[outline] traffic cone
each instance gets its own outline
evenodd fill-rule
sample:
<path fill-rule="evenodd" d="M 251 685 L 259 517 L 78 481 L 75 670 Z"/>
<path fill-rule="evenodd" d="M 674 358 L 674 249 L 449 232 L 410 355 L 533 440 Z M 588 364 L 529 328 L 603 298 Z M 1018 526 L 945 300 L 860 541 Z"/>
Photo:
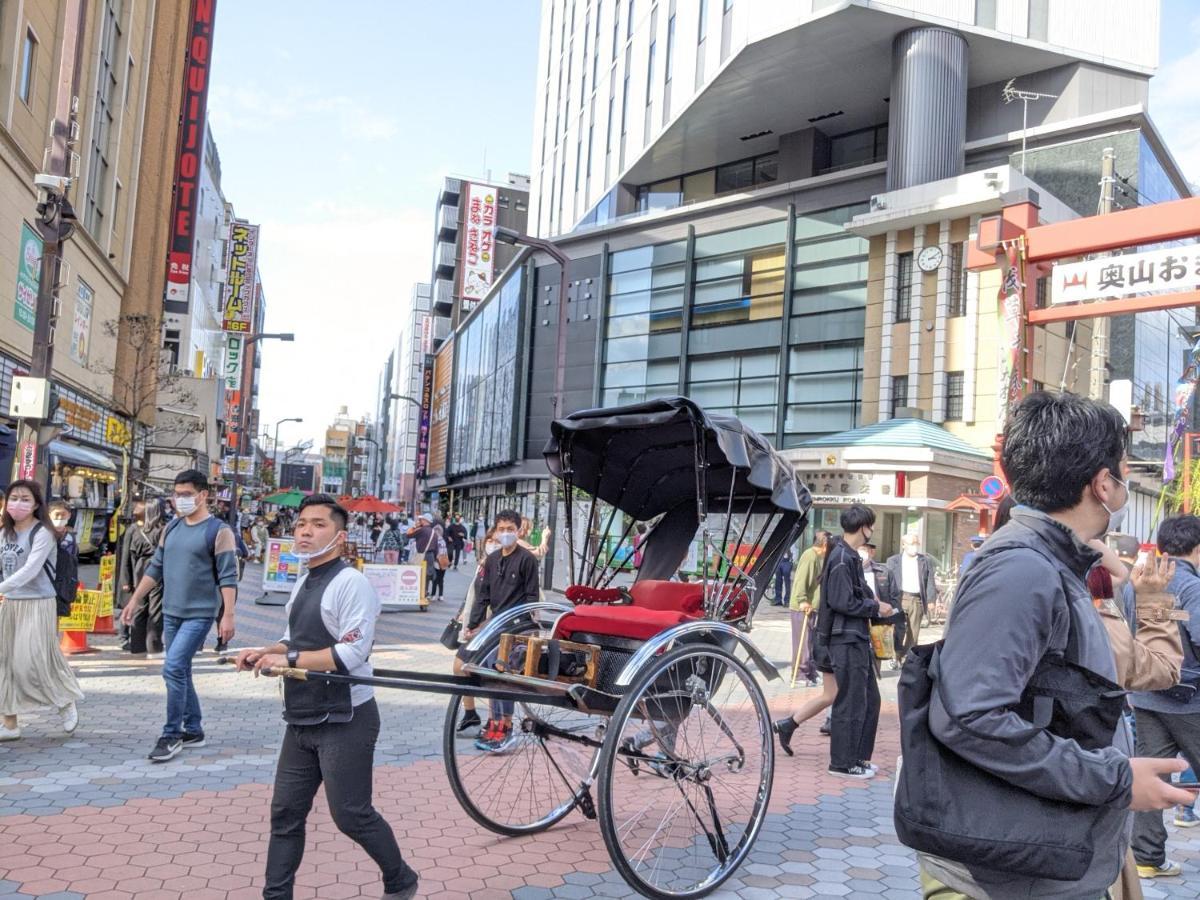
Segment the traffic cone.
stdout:
<path fill-rule="evenodd" d="M 95 648 L 91 648 L 88 644 L 87 636 L 87 632 L 81 631 L 63 631 L 60 643 L 60 650 L 65 655 L 74 655 L 95 652 Z"/>

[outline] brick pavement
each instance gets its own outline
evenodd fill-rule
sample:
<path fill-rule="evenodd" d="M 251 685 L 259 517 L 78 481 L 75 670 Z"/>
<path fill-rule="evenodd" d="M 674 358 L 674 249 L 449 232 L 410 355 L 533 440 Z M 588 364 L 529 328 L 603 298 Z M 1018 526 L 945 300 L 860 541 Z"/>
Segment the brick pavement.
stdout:
<path fill-rule="evenodd" d="M 133 661 L 118 654 L 112 638 L 98 638 L 101 653 L 73 658 L 87 696 L 76 735 L 64 739 L 49 717 L 29 717 L 22 741 L 0 746 L 0 897 L 235 898 L 259 896 L 266 848 L 270 787 L 281 728 L 277 682 L 238 674 L 217 665 L 210 649 L 197 663 L 197 688 L 204 705 L 209 744 L 158 767 L 144 760 L 160 728 L 163 694 L 157 660 Z M 376 801 L 422 879 L 422 898 L 574 898 L 631 896 L 609 861 L 596 824 L 575 813 L 544 834 L 504 839 L 474 825 L 453 799 L 439 750 L 446 700 L 410 692 L 378 690 L 383 726 L 376 762 Z M 725 898 L 918 896 L 913 855 L 896 842 L 891 820 L 891 762 L 896 758 L 895 678 L 888 672 L 877 760 L 884 770 L 876 781 L 846 783 L 826 775 L 827 749 L 813 720 L 795 737 L 796 758 L 777 757 L 776 778 L 766 823 L 747 863 L 715 896 Z M 342 898 L 379 896 L 380 886 L 374 865 L 331 822 L 323 797 L 318 797 L 309 828 L 309 844 L 298 880 L 297 897 Z M 451 598 L 428 613 L 402 612 L 382 617 L 377 640 L 376 665 L 439 671 L 449 667 L 450 656 L 435 640 L 456 602 Z M 1200 837 L 1171 827 L 1171 854 L 1185 865 L 1185 876 L 1145 886 L 1148 899 L 1200 895 Z M 252 646 L 279 635 L 282 609 L 240 605 L 238 646 Z M 754 640 L 782 665 L 789 651 L 788 620 L 773 610 L 763 611 Z M 767 688 L 773 715 L 781 715 L 808 692 L 775 682 Z M 459 598 L 465 589 L 466 574 L 452 573 L 447 580 L 448 595 Z"/>

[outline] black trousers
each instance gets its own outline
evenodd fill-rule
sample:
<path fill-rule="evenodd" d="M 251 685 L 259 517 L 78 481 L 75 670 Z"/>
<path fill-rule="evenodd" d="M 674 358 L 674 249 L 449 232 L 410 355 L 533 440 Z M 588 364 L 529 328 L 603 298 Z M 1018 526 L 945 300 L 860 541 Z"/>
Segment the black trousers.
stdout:
<path fill-rule="evenodd" d="M 831 732 L 831 767 L 847 768 L 870 760 L 873 753 L 880 711 L 880 695 L 872 664 L 872 648 L 869 640 L 829 643 L 829 653 L 837 683 L 837 694 L 832 707 Z"/>
<path fill-rule="evenodd" d="M 1181 753 L 1195 772 L 1200 772 L 1200 714 L 1165 714 L 1135 709 L 1137 756 L 1170 759 Z M 1162 810 L 1135 813 L 1132 848 L 1136 861 L 1139 865 L 1160 866 L 1166 859 L 1165 847 L 1167 836 Z"/>
<path fill-rule="evenodd" d="M 382 870 L 384 892 L 396 892 L 413 883 L 417 876 L 403 859 L 392 829 L 372 805 L 372 776 L 374 751 L 381 723 L 374 699 L 355 707 L 353 719 L 347 723 L 287 727 L 278 762 L 271 806 L 271 831 L 263 896 L 269 900 L 292 900 L 293 882 L 304 852 L 306 821 L 317 790 L 323 782 L 333 821 L 341 831 L 361 846 Z"/>
<path fill-rule="evenodd" d="M 450 549 L 451 565 L 455 568 L 457 568 L 461 561 L 464 548 L 464 544 L 452 544 Z"/>
<path fill-rule="evenodd" d="M 141 605 L 135 614 L 129 633 L 130 652 L 136 654 L 149 653 L 159 653 L 163 651 L 163 625 L 161 599 L 161 592 L 155 590 Z"/>
<path fill-rule="evenodd" d="M 439 597 L 444 596 L 444 586 L 445 570 L 438 568 L 435 564 L 428 569 L 427 588 L 426 594 L 428 598 Z"/>

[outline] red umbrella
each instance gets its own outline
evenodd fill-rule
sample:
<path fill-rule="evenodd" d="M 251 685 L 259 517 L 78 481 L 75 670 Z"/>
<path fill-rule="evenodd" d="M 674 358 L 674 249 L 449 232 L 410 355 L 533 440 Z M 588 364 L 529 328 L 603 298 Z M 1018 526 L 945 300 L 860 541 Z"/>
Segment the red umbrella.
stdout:
<path fill-rule="evenodd" d="M 349 511 L 359 513 L 398 513 L 402 511 L 400 507 L 371 495 L 366 495 L 361 497 L 348 499 L 341 504 Z"/>

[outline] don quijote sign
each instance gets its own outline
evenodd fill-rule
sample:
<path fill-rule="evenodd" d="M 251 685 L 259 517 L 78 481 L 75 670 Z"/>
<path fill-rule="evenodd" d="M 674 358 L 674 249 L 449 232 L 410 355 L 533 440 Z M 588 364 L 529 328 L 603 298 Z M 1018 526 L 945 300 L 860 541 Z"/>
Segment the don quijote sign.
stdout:
<path fill-rule="evenodd" d="M 190 28 L 177 148 L 175 190 L 172 207 L 165 301 L 165 312 L 181 315 L 187 314 L 197 206 L 199 202 L 199 187 L 205 142 L 207 99 L 210 77 L 211 53 L 216 0 L 192 0 L 190 10 Z"/>

